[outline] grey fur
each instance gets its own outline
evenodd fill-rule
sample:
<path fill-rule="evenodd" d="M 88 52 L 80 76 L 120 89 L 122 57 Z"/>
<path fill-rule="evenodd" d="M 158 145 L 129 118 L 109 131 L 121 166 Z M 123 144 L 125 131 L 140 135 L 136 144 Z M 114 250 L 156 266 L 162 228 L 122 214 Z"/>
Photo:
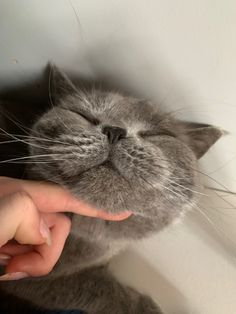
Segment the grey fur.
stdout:
<path fill-rule="evenodd" d="M 37 279 L 25 279 L 17 282 L 0 284 L 6 291 L 46 308 L 71 309 L 81 309 L 90 314 L 141 314 L 161 313 L 159 307 L 148 297 L 118 283 L 107 270 L 105 266 L 109 259 L 132 241 L 147 237 L 161 230 L 194 206 L 198 199 L 199 183 L 197 168 L 197 158 L 201 157 L 222 134 L 220 130 L 212 126 L 187 123 L 173 119 L 170 114 L 165 114 L 156 106 L 147 101 L 125 96 L 117 93 L 94 89 L 87 90 L 77 89 L 67 77 L 54 67 L 52 71 L 52 82 L 51 101 L 54 105 L 37 120 L 33 127 L 30 149 L 30 155 L 45 155 L 34 160 L 47 163 L 33 163 L 28 169 L 29 177 L 51 181 L 62 185 L 77 197 L 110 213 L 117 213 L 128 210 L 134 212 L 126 221 L 114 222 L 73 215 L 71 232 L 61 258 L 50 275 Z M 103 130 L 104 126 L 114 126 L 126 130 L 127 135 L 111 145 Z"/>

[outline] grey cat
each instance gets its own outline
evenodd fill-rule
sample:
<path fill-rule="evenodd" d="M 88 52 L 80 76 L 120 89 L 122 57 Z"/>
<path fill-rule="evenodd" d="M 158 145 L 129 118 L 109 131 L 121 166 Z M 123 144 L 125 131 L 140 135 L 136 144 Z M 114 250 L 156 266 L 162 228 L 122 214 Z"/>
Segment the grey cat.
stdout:
<path fill-rule="evenodd" d="M 169 225 L 187 211 L 191 209 L 198 200 L 199 181 L 197 169 L 197 161 L 222 135 L 221 130 L 209 125 L 185 122 L 174 119 L 171 114 L 166 114 L 150 102 L 95 88 L 89 89 L 76 88 L 66 75 L 53 66 L 52 71 L 52 89 L 51 100 L 54 106 L 39 117 L 33 125 L 29 148 L 30 156 L 42 155 L 35 160 L 40 162 L 34 163 L 27 169 L 29 178 L 42 179 L 60 184 L 69 190 L 72 194 L 88 203 L 111 213 L 118 213 L 129 210 L 133 213 L 128 219 L 120 222 L 104 221 L 100 219 L 71 215 L 72 229 L 59 262 L 48 276 L 32 279 L 25 279 L 15 282 L 5 282 L 0 284 L 0 288 L 22 299 L 30 301 L 35 305 L 50 309 L 79 309 L 89 314 L 162 314 L 161 310 L 151 299 L 120 283 L 108 272 L 106 265 L 110 258 L 131 242 L 148 237 Z"/>

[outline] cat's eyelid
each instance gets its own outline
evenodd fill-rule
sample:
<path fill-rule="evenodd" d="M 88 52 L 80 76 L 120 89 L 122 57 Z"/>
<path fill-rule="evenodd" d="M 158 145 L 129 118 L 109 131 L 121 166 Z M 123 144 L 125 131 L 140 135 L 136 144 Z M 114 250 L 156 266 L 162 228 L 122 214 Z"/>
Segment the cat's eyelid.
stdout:
<path fill-rule="evenodd" d="M 79 115 L 86 120 L 92 124 L 97 125 L 100 123 L 98 119 L 95 118 L 90 115 L 84 113 L 84 112 L 79 111 L 69 110 L 72 112 L 78 115 Z"/>
<path fill-rule="evenodd" d="M 154 131 L 156 132 L 149 131 L 139 132 L 139 135 L 144 138 L 151 137 L 165 136 L 176 137 L 176 135 L 172 132 L 168 130 L 161 130 L 159 131 Z"/>
<path fill-rule="evenodd" d="M 99 120 L 89 115 L 79 112 L 78 113 L 79 115 L 90 122 L 91 123 L 95 125 L 98 125 L 100 123 Z"/>

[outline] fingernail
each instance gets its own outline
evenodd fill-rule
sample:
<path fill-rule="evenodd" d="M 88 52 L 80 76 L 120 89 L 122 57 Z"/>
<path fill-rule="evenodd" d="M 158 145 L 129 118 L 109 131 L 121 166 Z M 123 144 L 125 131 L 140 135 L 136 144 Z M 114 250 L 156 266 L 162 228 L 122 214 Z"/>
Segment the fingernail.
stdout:
<path fill-rule="evenodd" d="M 40 232 L 42 236 L 45 240 L 48 246 L 50 246 L 52 241 L 51 240 L 51 236 L 50 231 L 47 225 L 43 219 L 41 217 L 40 223 L 40 227 L 39 225 Z"/>
<path fill-rule="evenodd" d="M 12 257 L 10 255 L 2 253 L 0 253 L 0 259 L 4 260 L 8 260 Z"/>
<path fill-rule="evenodd" d="M 2 266 L 6 266 L 9 262 L 9 261 L 11 258 L 12 257 L 6 254 L 0 253 L 0 265 Z"/>
<path fill-rule="evenodd" d="M 17 280 L 22 279 L 30 276 L 27 273 L 23 272 L 16 272 L 14 273 L 8 273 L 2 276 L 0 276 L 0 281 L 4 281 Z"/>

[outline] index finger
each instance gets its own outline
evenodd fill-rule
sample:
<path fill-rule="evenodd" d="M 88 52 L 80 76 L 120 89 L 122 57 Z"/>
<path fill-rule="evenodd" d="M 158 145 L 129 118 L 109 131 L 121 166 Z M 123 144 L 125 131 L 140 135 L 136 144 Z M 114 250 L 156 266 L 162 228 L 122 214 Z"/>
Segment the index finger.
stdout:
<path fill-rule="evenodd" d="M 101 209 L 97 209 L 74 197 L 66 190 L 55 184 L 45 182 L 15 179 L 6 177 L 0 177 L 0 196 L 16 192 L 22 190 L 28 193 L 31 197 L 38 209 L 43 212 L 71 212 L 82 215 L 93 217 L 101 218 L 107 220 L 122 220 L 127 218 L 132 214 L 128 210 L 121 213 L 115 214 L 111 214 L 106 212 Z"/>

